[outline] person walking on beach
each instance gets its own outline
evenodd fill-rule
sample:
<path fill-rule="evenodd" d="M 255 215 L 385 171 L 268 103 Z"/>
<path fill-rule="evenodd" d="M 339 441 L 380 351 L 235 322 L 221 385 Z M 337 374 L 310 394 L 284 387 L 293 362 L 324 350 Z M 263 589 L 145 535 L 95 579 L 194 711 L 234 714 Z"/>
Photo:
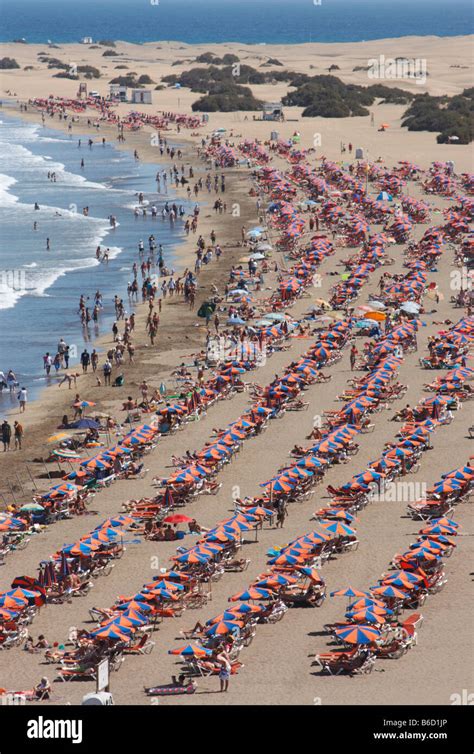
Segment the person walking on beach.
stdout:
<path fill-rule="evenodd" d="M 350 363 L 351 371 L 353 371 L 355 367 L 356 362 L 356 358 L 358 354 L 358 351 L 355 345 L 353 345 L 350 352 Z"/>
<path fill-rule="evenodd" d="M 228 692 L 229 683 L 231 672 L 231 667 L 229 655 L 226 651 L 221 651 L 217 657 L 217 661 L 221 663 L 221 668 L 219 673 L 220 687 L 220 692 Z"/>
<path fill-rule="evenodd" d="M 49 376 L 53 362 L 53 360 L 48 351 L 43 358 L 44 368 L 45 370 L 47 375 Z"/>
<path fill-rule="evenodd" d="M 287 511 L 285 502 L 282 500 L 278 503 L 277 507 L 276 528 L 283 528 L 285 519 L 286 519 Z"/>
<path fill-rule="evenodd" d="M 28 396 L 27 389 L 23 386 L 18 394 L 18 398 L 20 407 L 20 413 L 21 413 L 25 412 L 26 408 L 26 404 Z"/>
<path fill-rule="evenodd" d="M 103 367 L 104 379 L 104 384 L 110 386 L 110 382 L 112 370 L 112 365 L 109 359 L 107 358 L 106 362 L 105 362 Z"/>
<path fill-rule="evenodd" d="M 91 364 L 93 372 L 96 372 L 98 364 L 99 357 L 95 349 L 94 348 L 91 354 Z"/>
<path fill-rule="evenodd" d="M 82 368 L 84 373 L 87 373 L 89 364 L 90 362 L 90 355 L 86 348 L 82 353 L 81 356 L 81 360 Z"/>
<path fill-rule="evenodd" d="M 11 433 L 12 435 L 11 427 L 7 420 L 4 420 L 1 427 L 1 431 L 2 441 L 4 448 L 4 453 L 10 449 Z"/>
<path fill-rule="evenodd" d="M 22 450 L 22 439 L 24 432 L 23 426 L 17 421 L 14 421 L 14 437 L 15 449 Z"/>

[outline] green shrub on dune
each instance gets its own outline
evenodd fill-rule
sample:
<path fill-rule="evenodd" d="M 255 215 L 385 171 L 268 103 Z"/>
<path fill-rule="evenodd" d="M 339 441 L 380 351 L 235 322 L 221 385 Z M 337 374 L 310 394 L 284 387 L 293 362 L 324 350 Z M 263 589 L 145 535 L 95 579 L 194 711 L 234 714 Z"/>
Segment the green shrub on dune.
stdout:
<path fill-rule="evenodd" d="M 440 132 L 437 138 L 437 143 L 445 143 L 468 144 L 474 139 L 474 88 L 464 90 L 461 94 L 450 97 L 434 97 L 426 94 L 416 97 L 405 113 L 402 125 L 412 131 L 421 131 Z"/>
<path fill-rule="evenodd" d="M 20 68 L 20 67 L 16 60 L 8 57 L 4 57 L 0 59 L 0 69 L 5 70 L 12 69 L 16 69 Z"/>
<path fill-rule="evenodd" d="M 262 108 L 262 102 L 256 99 L 249 88 L 233 84 L 224 84 L 219 87 L 215 87 L 212 92 L 196 101 L 192 106 L 193 111 L 208 112 L 253 111 Z"/>

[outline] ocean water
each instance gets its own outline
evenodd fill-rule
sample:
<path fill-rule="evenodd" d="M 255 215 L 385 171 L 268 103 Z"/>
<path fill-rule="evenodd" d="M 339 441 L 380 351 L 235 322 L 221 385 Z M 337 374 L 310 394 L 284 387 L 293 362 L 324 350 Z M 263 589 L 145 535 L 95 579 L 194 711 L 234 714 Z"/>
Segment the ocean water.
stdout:
<path fill-rule="evenodd" d="M 88 137 L 80 134 L 68 134 L 10 117 L 3 110 L 0 115 L 0 369 L 5 372 L 11 368 L 35 395 L 46 382 L 42 366 L 42 357 L 47 350 L 54 355 L 59 338 L 63 337 L 80 354 L 86 343 L 90 349 L 98 336 L 109 330 L 114 318 L 113 298 L 115 294 L 123 298 L 129 310 L 126 292 L 127 282 L 133 279 L 132 267 L 134 260 L 139 264 L 138 243 L 141 238 L 148 249 L 147 239 L 151 233 L 164 248 L 164 258 L 168 267 L 173 267 L 174 251 L 184 237 L 183 222 L 178 220 L 172 227 L 170 222 L 159 217 L 134 217 L 133 209 L 138 203 L 137 193 L 143 190 L 147 201 L 161 208 L 166 200 L 173 198 L 172 189 L 167 196 L 157 194 L 155 178 L 159 165 L 137 162 L 131 155 L 108 144 L 103 146 L 99 135 L 91 149 L 87 145 Z M 104 307 L 98 327 L 82 328 L 77 312 L 80 294 L 89 295 L 91 303 L 97 289 L 103 293 Z M 109 265 L 97 263 L 95 252 L 98 245 L 109 250 Z M 108 218 L 111 214 L 117 217 L 118 225 L 112 230 Z M 0 397 L 0 407 L 8 404 L 9 397 L 5 392 Z M 56 172 L 56 183 L 47 179 L 48 172 Z M 89 208 L 89 216 L 82 215 L 82 207 Z M 46 250 L 46 238 L 50 239 L 51 251 Z M 39 203 L 40 211 L 34 211 L 34 202 Z M 84 169 L 80 168 L 81 158 L 85 160 Z M 77 360 L 71 359 L 71 367 Z"/>
<path fill-rule="evenodd" d="M 94 0 L 0 0 L 0 41 L 8 41 L 24 38 L 30 43 L 63 42 L 78 42 L 85 36 L 92 36 L 94 40 L 108 39 L 142 42 L 161 40 L 176 40 L 189 43 L 224 42 L 292 44 L 311 41 L 326 42 L 336 41 L 347 42 L 411 35 L 427 35 L 450 36 L 473 33 L 473 0 Z"/>

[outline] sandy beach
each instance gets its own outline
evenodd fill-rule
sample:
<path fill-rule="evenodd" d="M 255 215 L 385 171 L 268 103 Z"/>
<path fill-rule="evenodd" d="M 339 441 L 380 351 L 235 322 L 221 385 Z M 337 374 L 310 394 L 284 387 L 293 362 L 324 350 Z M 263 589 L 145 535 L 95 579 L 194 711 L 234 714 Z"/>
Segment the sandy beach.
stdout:
<path fill-rule="evenodd" d="M 243 668 L 231 680 L 228 694 L 219 694 L 217 677 L 198 678 L 197 693 L 177 699 L 160 698 L 159 704 L 225 705 L 339 705 L 450 705 L 451 695 L 473 687 L 472 666 L 465 660 L 472 655 L 472 513 L 467 503 L 456 508 L 456 520 L 462 527 L 453 556 L 446 561 L 447 586 L 439 593 L 429 597 L 422 609 L 424 620 L 416 646 L 400 659 L 378 662 L 370 676 L 322 676 L 311 663 L 313 655 L 333 648 L 322 626 L 343 619 L 345 599 L 327 599 L 319 609 L 289 609 L 282 622 L 260 626 L 251 645 L 242 651 Z M 146 332 L 147 304 L 136 305 L 135 364 L 125 364 L 126 386 L 119 388 L 97 387 L 94 374 L 79 376 L 76 390 L 52 385 L 20 416 L 25 429 L 24 450 L 0 453 L 0 474 L 5 500 L 11 483 L 18 503 L 50 487 L 43 465 L 32 460 L 45 457 L 51 449 L 44 440 L 56 431 L 76 392 L 122 424 L 127 416 L 121 405 L 128 395 L 139 397 L 139 385 L 145 378 L 152 389 L 175 384 L 171 372 L 206 347 L 206 322 L 195 315 L 200 305 L 211 297 L 213 285 L 223 292 L 231 268 L 249 251 L 241 245 L 242 229 L 266 222 L 265 211 L 256 206 L 254 166 L 225 167 L 227 214 L 213 212 L 214 194 L 202 191 L 197 198 L 201 208 L 197 232 L 176 248 L 179 272 L 194 265 L 197 235 L 209 240 L 213 229 L 224 253 L 200 271 L 194 310 L 177 297 L 165 300 L 155 346 L 151 346 Z M 230 596 L 243 589 L 267 569 L 267 551 L 314 530 L 313 512 L 330 501 L 326 485 L 340 486 L 380 455 L 385 443 L 393 442 L 400 425 L 390 421 L 395 412 L 428 396 L 423 387 L 441 373 L 420 369 L 419 359 L 428 355 L 428 340 L 467 314 L 451 304 L 454 251 L 446 248 L 427 278 L 438 285 L 439 301 L 426 297 L 416 352 L 406 352 L 397 379 L 408 387 L 405 395 L 373 416 L 374 432 L 358 436 L 359 452 L 346 464 L 332 465 L 313 496 L 290 506 L 283 530 L 265 525 L 255 542 L 251 531 L 240 552 L 251 561 L 245 573 L 227 573 L 212 586 L 212 599 L 206 606 L 163 621 L 152 637 L 155 645 L 151 655 L 127 657 L 119 673 L 114 673 L 110 684 L 116 704 L 150 704 L 142 688 L 167 683 L 179 666 L 167 651 L 185 642 L 180 632 L 225 610 Z M 196 57 L 204 52 L 237 54 L 243 63 L 257 68 L 273 57 L 289 70 L 311 74 L 327 73 L 331 64 L 339 67 L 334 73 L 346 83 L 369 85 L 366 72 L 352 70 L 377 56 L 426 58 L 428 75 L 424 89 L 433 95 L 457 95 L 472 84 L 472 36 L 454 38 L 410 37 L 369 42 L 257 47 L 238 43 L 193 46 L 173 41 L 142 44 L 116 43 L 116 57 L 103 57 L 104 48 L 91 49 L 86 45 L 61 45 L 49 53 L 69 63 L 99 67 L 102 77 L 86 83 L 105 97 L 118 65 L 126 65 L 138 75 L 147 73 L 157 85 L 164 76 L 192 68 Z M 230 147 L 252 138 L 268 144 L 272 129 L 285 141 L 297 131 L 301 135 L 300 150 L 314 149 L 305 158 L 313 169 L 323 156 L 347 167 L 355 162 L 355 148 L 363 149 L 365 159 L 391 169 L 405 159 L 428 171 L 432 162 L 454 160 L 456 175 L 473 172 L 471 145 L 436 144 L 436 133 L 410 132 L 400 125 L 406 105 L 374 104 L 374 125 L 369 118 L 302 118 L 302 108 L 285 107 L 285 121 L 276 124 L 253 119 L 253 113 L 212 113 L 196 132 L 173 125 L 161 135 L 182 150 L 182 164 L 204 179 L 210 164 L 197 154 L 202 140 L 222 126 Z M 119 480 L 95 493 L 87 514 L 58 522 L 33 537 L 25 550 L 9 553 L 0 567 L 0 590 L 6 590 L 17 575 L 35 575 L 38 564 L 67 543 L 76 541 L 108 517 L 119 514 L 125 501 L 155 496 L 152 478 L 170 475 L 171 458 L 202 447 L 212 438 L 214 428 L 224 427 L 249 408 L 250 394 L 244 391 L 211 407 L 205 416 L 172 435 L 163 437 L 145 459 L 146 477 Z M 287 463 L 294 444 L 305 445 L 316 415 L 339 408 L 337 397 L 347 388 L 351 373 L 347 346 L 340 362 L 323 369 L 331 373 L 331 382 L 309 386 L 304 395 L 308 410 L 300 413 L 286 412 L 261 434 L 250 438 L 218 476 L 222 485 L 216 496 L 202 496 L 180 510 L 210 528 L 233 511 L 236 487 L 239 497 L 259 495 L 261 485 Z M 32 635 L 44 634 L 51 642 L 65 643 L 71 626 L 92 630 L 89 608 L 111 606 L 119 595 L 132 595 L 170 563 L 178 544 L 189 547 L 194 543 L 189 535 L 183 542 L 155 542 L 131 535 L 124 554 L 108 577 L 96 579 L 89 595 L 66 604 L 43 606 L 29 628 Z M 406 516 L 406 501 L 374 501 L 357 515 L 358 550 L 331 559 L 323 568 L 328 593 L 348 585 L 366 591 L 389 567 L 393 557 L 410 546 L 422 524 Z M 1 98 L 11 104 L 4 112 L 41 125 L 41 112 L 28 103 L 35 97 L 75 98 L 78 82 L 55 78 L 37 56 L 46 45 L 1 44 L 1 55 L 17 59 L 21 69 L 1 71 Z M 449 425 L 439 427 L 410 482 L 430 487 L 445 473 L 468 462 L 474 448 L 468 430 L 473 421 L 472 406 L 467 400 Z M 75 120 L 71 133 L 88 133 L 130 152 L 137 150 L 142 161 L 168 168 L 174 163 L 157 149 L 150 127 L 127 133 L 125 143 L 117 143 L 117 127 L 102 122 L 95 128 L 97 113 L 89 110 Z M 30 654 L 17 647 L 0 652 L 0 687 L 30 688 L 44 675 L 54 679 L 54 667 L 45 665 L 42 654 Z M 289 311 L 296 320 L 302 318 L 316 299 L 328 299 L 342 269 L 341 261 L 356 251 L 335 245 L 335 253 L 321 264 L 321 285 L 296 301 Z M 245 379 L 264 386 L 306 351 L 313 339 L 289 338 L 290 350 L 277 352 Z M 171 112 L 189 115 L 198 95 L 186 89 L 153 89 L 153 105 L 133 105 L 141 113 Z M 440 225 L 454 197 L 424 194 L 419 181 L 407 180 L 405 193 L 430 205 L 430 223 L 413 225 L 415 243 L 430 226 Z M 53 703 L 79 704 L 94 682 L 53 683 Z M 270 269 L 257 301 L 278 288 L 278 275 L 291 264 L 275 249 L 268 261 L 280 264 L 280 272 Z M 287 83 L 250 86 L 256 98 L 276 103 L 287 93 Z M 390 245 L 391 274 L 405 274 L 403 253 L 406 243 Z M 365 305 L 379 291 L 379 269 L 366 282 L 356 303 Z M 270 165 L 283 173 L 292 170 L 285 156 L 272 153 Z M 417 92 L 420 87 L 412 81 L 386 82 Z M 48 117 L 47 127 L 65 131 L 68 124 Z M 112 345 L 112 334 L 102 336 L 98 345 L 102 352 Z M 123 117 L 133 106 L 123 102 L 115 110 Z M 352 154 L 341 154 L 341 143 L 355 145 Z M 273 245 L 279 232 L 269 226 L 268 239 Z M 11 422 L 20 417 L 17 409 L 9 414 Z M 174 194 L 184 199 L 187 193 L 180 187 Z M 377 130 L 382 122 L 390 125 L 386 132 Z M 26 476 L 26 461 L 35 482 Z"/>

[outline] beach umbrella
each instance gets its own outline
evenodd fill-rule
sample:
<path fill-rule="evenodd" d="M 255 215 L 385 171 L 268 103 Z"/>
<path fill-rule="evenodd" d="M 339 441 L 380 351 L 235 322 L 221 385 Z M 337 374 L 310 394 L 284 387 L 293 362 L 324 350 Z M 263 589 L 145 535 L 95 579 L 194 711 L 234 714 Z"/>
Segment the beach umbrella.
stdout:
<path fill-rule="evenodd" d="M 399 588 L 388 585 L 381 585 L 383 586 L 372 587 L 371 590 L 374 594 L 382 595 L 385 597 L 401 599 L 405 599 L 407 596 L 406 592 L 401 591 Z"/>
<path fill-rule="evenodd" d="M 137 625 L 146 625 L 149 619 L 147 618 L 142 610 L 132 609 L 134 608 L 129 608 L 121 614 L 129 620 L 133 622 Z"/>
<path fill-rule="evenodd" d="M 355 597 L 359 597 L 363 598 L 367 596 L 367 593 L 359 590 L 356 590 L 351 587 L 347 587 L 347 588 L 332 592 L 330 594 L 331 597 L 337 596 L 350 597 L 350 598 Z"/>
<path fill-rule="evenodd" d="M 44 507 L 41 505 L 37 503 L 30 503 L 23 505 L 20 509 L 20 511 L 44 511 Z"/>
<path fill-rule="evenodd" d="M 167 601 L 176 601 L 180 598 L 175 592 L 164 588 L 156 588 L 149 591 L 144 590 L 143 593 L 145 598 L 152 599 Z"/>
<path fill-rule="evenodd" d="M 211 627 L 206 629 L 206 634 L 212 636 L 216 636 L 225 635 L 231 633 L 238 633 L 243 626 L 243 623 L 235 620 L 231 621 L 227 620 L 223 620 L 213 624 Z"/>
<path fill-rule="evenodd" d="M 43 594 L 43 590 L 33 590 L 27 589 L 23 587 L 18 587 L 5 593 L 9 596 L 15 598 L 24 598 L 29 601 L 34 600 Z"/>
<path fill-rule="evenodd" d="M 321 520 L 319 524 L 328 531 L 338 536 L 355 536 L 355 530 L 340 521 L 331 521 Z"/>
<path fill-rule="evenodd" d="M 335 634 L 345 642 L 360 645 L 371 644 L 381 637 L 381 633 L 369 625 L 351 625 L 349 626 L 335 629 Z"/>
<path fill-rule="evenodd" d="M 463 487 L 463 482 L 459 480 L 451 478 L 449 478 L 437 483 L 429 492 L 433 492 L 437 494 L 441 494 L 454 491 Z"/>
<path fill-rule="evenodd" d="M 261 612 L 264 608 L 258 605 L 253 605 L 247 602 L 241 602 L 240 604 L 227 608 L 224 614 L 239 615 L 256 614 Z"/>
<path fill-rule="evenodd" d="M 111 621 L 109 624 L 96 630 L 91 632 L 90 636 L 101 638 L 106 638 L 128 642 L 131 637 L 126 635 L 132 633 L 132 628 L 122 625 L 118 626 L 115 622 Z"/>
<path fill-rule="evenodd" d="M 176 655 L 184 657 L 188 657 L 203 658 L 212 654 L 211 650 L 195 644 L 188 644 L 183 647 L 168 651 L 168 654 L 172 655 Z"/>
<path fill-rule="evenodd" d="M 87 541 L 80 541 L 75 544 L 67 546 L 63 549 L 66 553 L 74 555 L 91 555 L 98 550 L 100 545 L 96 543 L 91 540 Z"/>
<path fill-rule="evenodd" d="M 432 525 L 420 530 L 420 535 L 427 535 L 434 536 L 443 535 L 456 536 L 457 534 L 456 530 L 453 527 L 440 525 Z"/>
<path fill-rule="evenodd" d="M 139 612 L 146 613 L 151 612 L 153 608 L 145 602 L 137 598 L 143 595 L 136 595 L 136 599 L 132 599 L 129 601 L 124 602 L 118 605 L 114 608 L 118 610 Z"/>
<path fill-rule="evenodd" d="M 47 439 L 48 444 L 49 443 L 53 443 L 58 442 L 64 439 L 72 437 L 71 436 L 71 435 L 67 433 L 61 432 L 63 433 L 58 433 L 51 436 Z"/>
<path fill-rule="evenodd" d="M 375 612 L 369 608 L 367 609 L 362 609 L 358 611 L 349 611 L 345 613 L 346 617 L 356 622 L 364 622 L 380 624 L 384 624 L 385 620 L 382 614 Z"/>
<path fill-rule="evenodd" d="M 114 528 L 115 527 L 120 527 L 129 525 L 135 522 L 135 519 L 126 515 L 122 515 L 117 517 L 107 519 L 101 526 Z"/>
<path fill-rule="evenodd" d="M 297 579 L 293 577 L 289 576 L 285 576 L 281 574 L 274 574 L 255 582 L 255 586 L 264 588 L 269 587 L 271 588 L 279 586 L 285 586 L 296 583 Z"/>
<path fill-rule="evenodd" d="M 334 508 L 323 509 L 323 514 L 325 518 L 334 518 L 344 520 L 350 522 L 354 521 L 355 517 L 343 508 L 334 507 Z M 314 515 L 318 518 L 317 514 Z"/>
<path fill-rule="evenodd" d="M 77 409 L 78 408 L 83 409 L 84 413 L 86 409 L 90 407 L 95 407 L 96 403 L 91 401 L 81 400 L 83 401 L 78 401 L 73 404 L 73 407 Z"/>
<path fill-rule="evenodd" d="M 176 590 L 177 591 L 184 591 L 184 586 L 178 583 L 175 583 L 164 578 L 160 580 L 153 583 L 153 589 L 164 589 L 172 592 Z"/>
<path fill-rule="evenodd" d="M 0 520 L 0 531 L 4 531 L 18 529 L 25 529 L 26 525 L 24 520 L 12 517 L 7 517 Z"/>
<path fill-rule="evenodd" d="M 174 558 L 178 562 L 183 563 L 198 564 L 196 563 L 204 564 L 208 562 L 210 556 L 205 556 L 205 555 L 193 552 L 189 552 Z"/>
<path fill-rule="evenodd" d="M 388 201 L 390 202 L 393 201 L 393 196 L 385 191 L 383 191 L 378 194 L 376 201 Z"/>
<path fill-rule="evenodd" d="M 300 566 L 297 570 L 303 575 L 307 577 L 311 580 L 317 583 L 324 583 L 324 579 L 320 575 L 316 568 L 305 566 Z"/>
<path fill-rule="evenodd" d="M 460 524 L 453 519 L 451 519 L 445 516 L 441 517 L 432 519 L 431 523 L 435 524 L 453 526 L 451 527 L 457 528 L 456 529 L 460 527 Z"/>
<path fill-rule="evenodd" d="M 163 523 L 169 523 L 173 524 L 186 523 L 193 521 L 192 518 L 183 514 L 172 514 L 163 519 Z"/>
<path fill-rule="evenodd" d="M 116 529 L 100 527 L 93 532 L 87 539 L 93 542 L 99 541 L 101 543 L 110 544 L 110 540 L 116 541 L 115 540 L 116 537 L 124 537 L 124 532 Z"/>
<path fill-rule="evenodd" d="M 28 604 L 28 599 L 19 597 L 14 597 L 5 593 L 0 595 L 0 607 L 9 609 L 20 610 L 24 609 Z"/>
<path fill-rule="evenodd" d="M 413 573 L 407 571 L 401 570 L 400 571 L 396 571 L 386 575 L 383 580 L 383 583 L 394 583 L 398 579 L 402 579 L 405 583 L 409 583 L 416 584 L 423 581 L 423 577 Z"/>
<path fill-rule="evenodd" d="M 353 603 L 348 606 L 348 610 L 360 611 L 360 610 L 369 607 L 375 614 L 378 610 L 382 610 L 384 614 L 393 614 L 393 611 L 388 609 L 385 602 L 375 598 L 366 597 L 358 599 Z"/>
<path fill-rule="evenodd" d="M 206 626 L 210 627 L 223 621 L 237 622 L 240 619 L 236 617 L 236 612 L 228 608 L 221 613 L 221 614 L 206 621 Z"/>
<path fill-rule="evenodd" d="M 275 592 L 261 588 L 251 587 L 249 589 L 233 596 L 234 597 L 229 598 L 229 601 L 236 601 L 259 600 L 270 600 L 275 598 L 276 596 Z"/>
<path fill-rule="evenodd" d="M 245 514 L 249 513 L 257 517 L 272 516 L 275 514 L 275 511 L 261 506 L 253 506 L 255 507 L 246 508 L 244 512 Z"/>
<path fill-rule="evenodd" d="M 282 554 L 271 559 L 267 562 L 271 565 L 298 565 L 303 563 L 303 559 L 299 553 L 297 556 L 285 553 Z"/>
<path fill-rule="evenodd" d="M 0 608 L 0 620 L 7 621 L 14 620 L 18 617 L 19 613 L 13 610 L 8 609 L 4 608 Z"/>

